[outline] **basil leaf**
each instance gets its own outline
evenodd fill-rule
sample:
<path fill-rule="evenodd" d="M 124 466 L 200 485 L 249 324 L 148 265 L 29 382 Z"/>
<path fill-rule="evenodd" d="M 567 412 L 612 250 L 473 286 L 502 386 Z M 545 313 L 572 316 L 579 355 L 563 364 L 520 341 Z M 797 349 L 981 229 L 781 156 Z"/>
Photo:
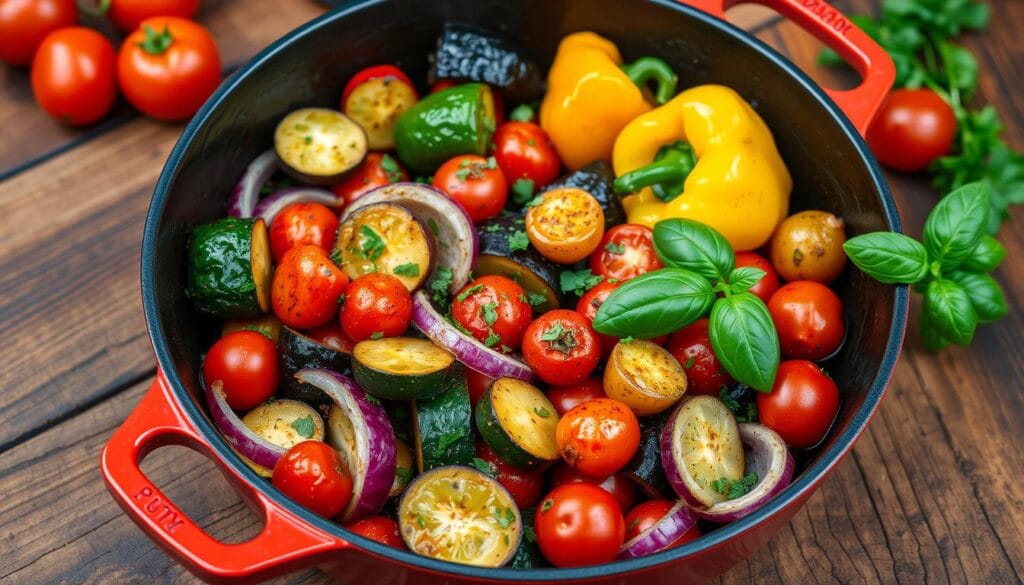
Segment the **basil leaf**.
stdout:
<path fill-rule="evenodd" d="M 1006 316 L 1008 309 L 1003 291 L 997 281 L 988 274 L 975 273 L 957 270 L 949 273 L 948 277 L 959 285 L 966 292 L 977 315 L 978 323 L 988 323 L 996 321 Z"/>
<path fill-rule="evenodd" d="M 942 336 L 936 328 L 928 312 L 924 310 L 919 313 L 918 324 L 918 330 L 924 347 L 926 351 L 933 353 L 940 351 L 949 345 L 949 341 Z"/>
<path fill-rule="evenodd" d="M 977 322 L 977 316 L 975 310 L 967 293 L 961 286 L 951 280 L 943 279 L 937 279 L 930 283 L 924 295 L 923 310 L 927 312 L 937 332 L 943 337 L 954 343 L 966 346 L 972 341 Z"/>
<path fill-rule="evenodd" d="M 867 275 L 878 281 L 889 284 L 910 284 L 920 281 L 928 272 L 928 254 L 924 245 L 905 235 L 891 232 L 875 232 L 852 238 L 843 244 L 843 248 L 851 262 Z"/>
<path fill-rule="evenodd" d="M 984 234 L 989 212 L 989 197 L 987 188 L 981 183 L 970 183 L 959 188 L 947 195 L 937 204 L 928 217 L 924 226 L 924 244 L 931 259 L 939 261 L 944 269 L 957 267 L 970 255 Z"/>
<path fill-rule="evenodd" d="M 712 308 L 709 326 L 710 340 L 715 354 L 728 373 L 739 382 L 763 392 L 771 392 L 780 359 L 780 346 L 778 336 L 770 314 L 763 301 L 748 291 L 719 299 Z"/>
<path fill-rule="evenodd" d="M 714 291 L 706 279 L 688 270 L 676 268 L 664 268 L 633 278 L 611 293 L 598 310 L 593 322 L 593 328 L 597 332 L 622 338 L 627 337 L 649 338 L 673 332 L 696 321 L 707 313 L 715 297 Z"/>
<path fill-rule="evenodd" d="M 747 266 L 736 268 L 729 274 L 729 287 L 731 292 L 738 293 L 743 292 L 754 286 L 766 275 L 765 271 L 755 267 Z"/>
<path fill-rule="evenodd" d="M 998 240 L 986 234 L 981 239 L 977 245 L 961 266 L 961 268 L 975 272 L 990 272 L 996 269 L 1006 257 L 1007 251 Z"/>
<path fill-rule="evenodd" d="M 656 253 L 666 266 L 689 269 L 712 281 L 724 281 L 735 265 L 735 255 L 728 241 L 717 231 L 702 223 L 688 219 L 676 218 L 661 221 L 655 224 L 653 232 L 653 240 Z"/>

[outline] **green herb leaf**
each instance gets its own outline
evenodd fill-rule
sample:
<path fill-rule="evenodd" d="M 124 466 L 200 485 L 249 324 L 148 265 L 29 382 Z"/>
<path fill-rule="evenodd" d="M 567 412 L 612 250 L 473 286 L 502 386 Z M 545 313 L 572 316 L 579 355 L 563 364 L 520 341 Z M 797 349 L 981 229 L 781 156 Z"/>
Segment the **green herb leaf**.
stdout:
<path fill-rule="evenodd" d="M 447 305 L 449 289 L 453 281 L 453 273 L 451 269 L 445 266 L 440 266 L 435 269 L 435 275 L 428 285 L 431 291 L 433 300 L 440 305 L 445 306 Z"/>
<path fill-rule="evenodd" d="M 922 244 L 905 235 L 891 232 L 874 232 L 852 238 L 843 244 L 843 248 L 851 262 L 869 276 L 881 282 L 891 284 L 895 283 L 910 284 L 916 283 L 926 276 L 929 270 L 928 253 Z"/>
<path fill-rule="evenodd" d="M 635 338 L 631 336 L 626 336 L 628 337 L 624 337 L 619 340 L 619 343 L 626 344 L 632 343 L 635 339 Z"/>
<path fill-rule="evenodd" d="M 402 171 L 396 160 L 386 153 L 381 158 L 380 166 L 389 182 L 392 183 L 400 182 L 402 179 Z"/>
<path fill-rule="evenodd" d="M 691 355 L 687 360 L 684 365 L 684 369 L 688 370 L 694 366 L 695 362 L 695 358 Z"/>
<path fill-rule="evenodd" d="M 413 476 L 413 469 L 410 467 L 404 467 L 400 466 L 396 468 L 396 476 L 401 484 L 406 486 Z"/>
<path fill-rule="evenodd" d="M 981 239 L 978 244 L 966 259 L 961 266 L 963 269 L 975 272 L 990 272 L 996 269 L 1003 261 L 1007 254 L 1006 250 L 998 240 L 986 234 Z"/>
<path fill-rule="evenodd" d="M 539 417 L 544 418 L 548 418 L 551 413 L 546 408 L 542 407 L 534 407 L 534 411 Z"/>
<path fill-rule="evenodd" d="M 420 275 L 420 268 L 418 264 L 413 262 L 403 264 L 395 267 L 393 271 L 394 275 L 410 277 L 415 277 Z"/>
<path fill-rule="evenodd" d="M 496 310 L 498 306 L 498 302 L 490 302 L 480 306 L 480 313 L 483 319 L 488 326 L 492 326 L 496 321 L 498 317 Z"/>
<path fill-rule="evenodd" d="M 434 457 L 440 457 L 444 455 L 449 447 L 468 434 L 470 431 L 468 427 L 456 427 L 446 432 L 440 436 L 433 452 Z"/>
<path fill-rule="evenodd" d="M 924 226 L 924 245 L 931 259 L 940 261 L 943 269 L 958 267 L 973 251 L 984 234 L 989 210 L 989 199 L 987 187 L 980 183 L 972 183 L 957 189 L 940 200 L 928 217 Z"/>
<path fill-rule="evenodd" d="M 534 196 L 535 184 L 533 180 L 520 178 L 515 181 L 511 188 L 513 195 L 513 202 L 517 205 L 524 206 L 532 200 Z"/>
<path fill-rule="evenodd" d="M 625 245 L 621 244 L 617 244 L 613 242 L 608 242 L 603 248 L 612 254 L 619 255 L 624 254 L 626 249 Z"/>
<path fill-rule="evenodd" d="M 470 287 L 462 291 L 457 295 L 456 300 L 460 302 L 465 301 L 469 297 L 484 289 L 484 286 L 481 284 L 470 286 Z"/>
<path fill-rule="evenodd" d="M 383 338 L 384 336 L 385 335 L 381 332 L 377 331 L 372 333 L 371 334 L 369 339 L 373 340 L 377 340 Z"/>
<path fill-rule="evenodd" d="M 751 489 L 757 485 L 759 478 L 756 472 L 751 473 L 735 482 L 725 477 L 713 481 L 709 484 L 715 491 L 723 495 L 730 500 L 738 498 L 748 493 Z"/>
<path fill-rule="evenodd" d="M 315 430 L 315 425 L 311 415 L 307 415 L 307 416 L 293 420 L 290 425 L 300 436 L 307 439 L 312 438 Z"/>
<path fill-rule="evenodd" d="M 546 294 L 535 292 L 526 292 L 526 302 L 532 306 L 537 306 L 542 305 L 548 301 Z"/>
<path fill-rule="evenodd" d="M 362 239 L 360 245 L 360 249 L 363 255 L 371 261 L 375 261 L 382 255 L 386 248 L 386 243 L 378 233 L 372 228 L 364 224 L 360 224 L 360 232 Z"/>
<path fill-rule="evenodd" d="M 517 251 L 527 250 L 530 244 L 530 241 L 525 231 L 518 230 L 507 236 L 507 241 L 510 251 L 514 252 Z"/>
<path fill-rule="evenodd" d="M 668 334 L 694 322 L 706 314 L 715 298 L 714 290 L 705 278 L 691 271 L 679 268 L 663 268 L 626 281 L 622 286 L 612 292 L 598 310 L 592 325 L 597 332 L 621 338 L 629 336 L 645 338 Z"/>
<path fill-rule="evenodd" d="M 500 508 L 494 507 L 494 516 L 501 528 L 503 529 L 507 528 L 516 521 L 516 517 L 514 511 L 510 508 Z"/>
<path fill-rule="evenodd" d="M 589 268 L 577 271 L 563 271 L 560 275 L 560 287 L 562 292 L 566 294 L 574 294 L 580 297 L 589 290 L 601 282 L 602 277 L 593 274 Z"/>
<path fill-rule="evenodd" d="M 428 218 L 427 223 L 430 230 L 434 236 L 438 236 L 440 231 L 438 225 L 434 218 Z"/>
<path fill-rule="evenodd" d="M 534 111 L 528 104 L 521 104 L 513 109 L 508 115 L 509 120 L 521 122 L 530 122 L 534 117 Z"/>
<path fill-rule="evenodd" d="M 724 281 L 734 267 L 735 255 L 728 241 L 716 230 L 702 223 L 687 219 L 676 218 L 661 221 L 655 224 L 653 232 L 653 240 L 656 253 L 666 266 L 689 269 L 712 281 Z"/>
<path fill-rule="evenodd" d="M 553 507 L 554 503 L 553 499 L 545 499 L 542 503 L 540 507 L 541 514 L 547 511 Z"/>
<path fill-rule="evenodd" d="M 923 310 L 919 313 L 918 322 L 918 330 L 925 350 L 934 353 L 943 349 L 949 345 L 949 341 L 943 337 L 936 327 L 928 311 Z"/>
<path fill-rule="evenodd" d="M 497 478 L 498 474 L 497 468 L 492 463 L 475 456 L 472 460 L 472 466 L 481 472 L 493 478 Z"/>
<path fill-rule="evenodd" d="M 747 291 L 720 299 L 712 307 L 709 326 L 710 340 L 715 354 L 726 370 L 736 380 L 762 392 L 770 392 L 775 378 L 780 358 L 780 345 L 776 329 L 767 308 L 762 300 Z"/>
<path fill-rule="evenodd" d="M 936 279 L 929 283 L 923 299 L 923 309 L 927 312 L 935 329 L 943 338 L 960 345 L 968 345 L 973 338 L 977 322 L 977 315 L 967 292 L 959 285 L 951 280 L 943 279 Z"/>
<path fill-rule="evenodd" d="M 419 527 L 419 528 L 424 529 L 425 527 L 425 522 L 423 517 L 421 513 L 419 512 L 415 512 L 417 523 Z"/>
<path fill-rule="evenodd" d="M 728 278 L 730 292 L 737 293 L 746 291 L 754 286 L 766 275 L 765 271 L 755 267 L 745 266 L 733 269 Z"/>
<path fill-rule="evenodd" d="M 551 326 L 542 332 L 540 339 L 543 341 L 553 341 L 558 339 L 565 331 L 560 322 L 556 322 Z"/>
<path fill-rule="evenodd" d="M 1003 291 L 997 281 L 988 274 L 975 273 L 956 270 L 948 273 L 948 278 L 960 285 L 969 298 L 977 316 L 977 321 L 981 324 L 993 322 L 1001 319 L 1006 316 L 1008 309 Z"/>
<path fill-rule="evenodd" d="M 487 347 L 492 347 L 501 341 L 501 337 L 497 333 L 493 331 L 489 331 L 489 334 L 487 338 L 485 338 L 484 343 Z"/>

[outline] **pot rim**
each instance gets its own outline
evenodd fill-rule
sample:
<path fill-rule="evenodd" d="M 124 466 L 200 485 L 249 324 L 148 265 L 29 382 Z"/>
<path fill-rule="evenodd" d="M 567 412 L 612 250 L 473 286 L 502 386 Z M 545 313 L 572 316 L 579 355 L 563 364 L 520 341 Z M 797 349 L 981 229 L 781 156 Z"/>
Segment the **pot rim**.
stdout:
<path fill-rule="evenodd" d="M 325 533 L 342 539 L 375 556 L 388 558 L 408 567 L 472 579 L 522 582 L 583 580 L 648 570 L 717 548 L 759 525 L 810 494 L 852 447 L 878 408 L 893 372 L 903 342 L 909 301 L 907 286 L 897 286 L 892 289 L 894 308 L 884 356 L 863 404 L 832 446 L 781 493 L 755 512 L 682 546 L 644 557 L 588 567 L 531 569 L 485 568 L 440 561 L 381 544 L 350 532 L 332 521 L 319 517 L 291 500 L 254 472 L 233 452 L 186 390 L 172 358 L 158 315 L 154 279 L 156 267 L 157 238 L 170 187 L 179 171 L 183 157 L 198 132 L 224 100 L 242 81 L 255 74 L 264 62 L 287 50 L 292 42 L 381 0 L 358 0 L 323 14 L 288 33 L 257 54 L 222 83 L 188 124 L 168 157 L 155 188 L 144 226 L 141 259 L 141 285 L 144 310 L 149 336 L 160 368 L 166 376 L 176 401 L 191 423 L 208 441 L 219 457 L 255 489 L 267 495 L 278 505 Z M 857 151 L 882 202 L 889 230 L 903 232 L 897 208 L 880 167 L 863 139 L 842 111 L 811 78 L 785 57 L 754 36 L 726 21 L 685 4 L 671 0 L 645 0 L 652 3 L 680 12 L 738 41 L 780 67 L 792 80 L 825 108 Z"/>

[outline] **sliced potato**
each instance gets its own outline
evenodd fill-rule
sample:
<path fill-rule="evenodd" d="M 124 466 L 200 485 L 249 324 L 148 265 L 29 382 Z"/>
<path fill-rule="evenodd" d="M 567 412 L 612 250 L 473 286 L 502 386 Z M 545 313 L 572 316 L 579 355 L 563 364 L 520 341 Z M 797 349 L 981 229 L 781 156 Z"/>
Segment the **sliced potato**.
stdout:
<path fill-rule="evenodd" d="M 289 113 L 277 126 L 274 139 L 275 150 L 285 170 L 302 181 L 317 184 L 329 184 L 337 182 L 348 172 L 360 164 L 369 150 L 367 136 L 362 127 L 342 112 L 326 108 L 304 108 Z"/>
<path fill-rule="evenodd" d="M 394 204 L 382 203 L 361 208 L 349 217 L 339 229 L 334 249 L 342 267 L 351 280 L 368 273 L 380 272 L 395 275 L 411 292 L 422 285 L 432 268 L 432 260 L 434 256 L 433 241 L 424 228 L 406 208 Z"/>
<path fill-rule="evenodd" d="M 654 343 L 642 340 L 635 340 L 628 343 L 618 343 L 613 350 L 604 373 L 604 388 L 607 395 L 626 404 L 639 416 L 648 416 L 667 410 L 682 398 L 687 388 L 687 377 L 683 368 L 671 353 Z"/>

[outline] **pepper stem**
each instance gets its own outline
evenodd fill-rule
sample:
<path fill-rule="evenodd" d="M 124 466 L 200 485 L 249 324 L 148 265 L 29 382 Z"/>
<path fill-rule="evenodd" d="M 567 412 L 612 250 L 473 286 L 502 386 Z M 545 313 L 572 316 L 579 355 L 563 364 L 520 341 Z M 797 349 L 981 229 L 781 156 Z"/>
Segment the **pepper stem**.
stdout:
<path fill-rule="evenodd" d="M 138 44 L 144 52 L 153 55 L 159 55 L 165 52 L 173 44 L 174 39 L 169 30 L 169 26 L 165 26 L 163 30 L 158 33 L 148 26 L 142 26 L 146 36 L 144 40 Z"/>
<path fill-rule="evenodd" d="M 653 162 L 623 175 L 614 180 L 613 187 L 617 194 L 622 195 L 638 192 L 646 187 L 651 187 L 655 195 L 663 201 L 670 201 L 682 193 L 685 180 L 696 165 L 697 159 L 692 147 L 688 142 L 682 140 L 660 147 Z"/>
<path fill-rule="evenodd" d="M 622 65 L 621 68 L 635 85 L 642 89 L 652 82 L 657 86 L 654 94 L 657 104 L 662 105 L 674 96 L 678 79 L 669 65 L 661 59 L 649 56 L 640 58 L 629 64 Z"/>

